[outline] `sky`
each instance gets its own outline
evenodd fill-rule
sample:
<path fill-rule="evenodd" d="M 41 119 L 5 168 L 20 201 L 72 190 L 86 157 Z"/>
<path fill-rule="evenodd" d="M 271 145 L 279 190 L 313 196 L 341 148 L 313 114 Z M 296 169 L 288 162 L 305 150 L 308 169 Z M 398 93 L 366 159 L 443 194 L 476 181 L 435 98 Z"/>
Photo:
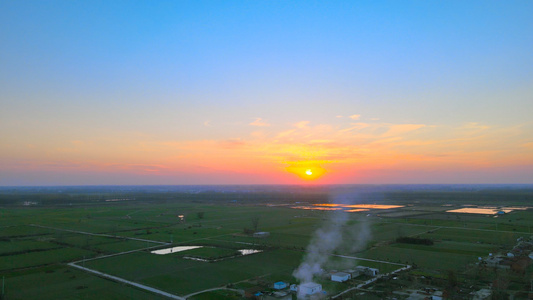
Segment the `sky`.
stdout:
<path fill-rule="evenodd" d="M 120 1 L 28 1 L 0 0 L 0 186 L 21 185 L 209 184 L 386 184 L 435 183 L 533 183 L 533 1 Z"/>

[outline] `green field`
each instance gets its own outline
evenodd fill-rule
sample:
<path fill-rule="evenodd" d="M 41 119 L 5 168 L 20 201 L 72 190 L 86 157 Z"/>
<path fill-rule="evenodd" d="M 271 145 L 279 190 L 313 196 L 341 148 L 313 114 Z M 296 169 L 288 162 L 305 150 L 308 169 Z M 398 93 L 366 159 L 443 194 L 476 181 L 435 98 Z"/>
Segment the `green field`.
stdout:
<path fill-rule="evenodd" d="M 269 201 L 235 203 L 228 201 L 220 202 L 207 198 L 155 201 L 147 200 L 134 202 L 25 207 L 15 206 L 0 208 L 0 275 L 5 276 L 6 292 L 10 299 L 93 299 L 161 299 L 155 294 L 99 277 L 68 266 L 66 263 L 78 261 L 78 265 L 182 296 L 214 288 L 228 286 L 245 288 L 258 286 L 269 291 L 275 281 L 297 282 L 292 273 L 306 256 L 306 250 L 316 231 L 329 226 L 339 213 L 324 211 L 307 211 L 294 209 L 287 205 L 271 206 Z M 517 211 L 494 218 L 490 216 L 447 213 L 442 205 L 453 200 L 418 205 L 396 199 L 390 202 L 406 205 L 391 212 L 376 210 L 360 213 L 342 213 L 344 220 L 338 230 L 342 233 L 342 241 L 331 254 L 349 256 L 355 259 L 330 256 L 322 266 L 325 272 L 350 269 L 358 265 L 377 268 L 384 274 L 408 264 L 416 267 L 412 274 L 431 274 L 437 278 L 444 278 L 450 270 L 461 276 L 473 276 L 478 258 L 506 249 L 512 248 L 520 237 L 529 237 L 533 218 L 531 210 Z M 325 274 L 315 278 L 331 295 L 342 291 L 369 278 L 362 277 L 348 283 L 332 283 Z M 238 299 L 240 293 L 229 290 L 218 290 L 197 294 L 191 299 L 208 299 L 212 297 Z M 205 246 L 197 249 L 164 255 L 151 254 L 151 250 L 182 245 Z M 396 238 L 406 236 L 433 240 L 434 245 L 416 245 L 395 242 Z M 236 255 L 238 249 L 260 249 L 264 252 L 244 256 Z M 268 237 L 258 238 L 244 232 L 248 230 L 270 232 Z M 203 258 L 211 262 L 195 261 L 184 257 Z M 361 245 L 362 232 L 367 232 Z M 32 282 L 31 286 L 24 287 L 26 282 Z"/>

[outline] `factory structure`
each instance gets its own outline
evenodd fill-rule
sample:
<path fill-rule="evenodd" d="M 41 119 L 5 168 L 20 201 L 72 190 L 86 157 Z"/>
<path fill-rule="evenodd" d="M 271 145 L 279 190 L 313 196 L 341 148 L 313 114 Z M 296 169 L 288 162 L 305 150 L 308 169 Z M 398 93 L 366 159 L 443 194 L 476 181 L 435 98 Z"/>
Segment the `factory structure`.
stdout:
<path fill-rule="evenodd" d="M 269 286 L 271 290 L 260 289 L 250 289 L 245 293 L 247 298 L 267 300 L 291 300 L 294 295 L 297 295 L 298 299 L 307 299 L 311 300 L 324 299 L 328 298 L 328 293 L 325 291 L 320 283 L 309 282 L 298 284 L 292 284 L 282 281 L 278 281 Z M 354 268 L 341 271 L 333 270 L 329 271 L 322 270 L 320 277 L 324 280 L 329 280 L 336 282 L 342 283 L 361 276 L 374 277 L 371 279 L 362 279 L 365 280 L 375 281 L 379 273 L 379 269 L 362 266 L 358 266 Z"/>
<path fill-rule="evenodd" d="M 330 277 L 331 281 L 340 282 L 344 282 L 362 275 L 373 277 L 377 276 L 379 274 L 379 270 L 375 268 L 366 267 L 362 266 L 357 266 L 355 269 L 345 270 L 341 272 L 332 272 Z"/>

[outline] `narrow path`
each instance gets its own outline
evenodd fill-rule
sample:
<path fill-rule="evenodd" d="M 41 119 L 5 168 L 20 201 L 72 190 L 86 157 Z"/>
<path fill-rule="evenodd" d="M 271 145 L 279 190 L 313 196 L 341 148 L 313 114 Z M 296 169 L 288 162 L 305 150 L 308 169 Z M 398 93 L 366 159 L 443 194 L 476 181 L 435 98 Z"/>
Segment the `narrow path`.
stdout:
<path fill-rule="evenodd" d="M 405 266 L 409 266 L 405 264 L 404 264 L 388 262 L 389 261 L 385 261 L 370 259 L 357 257 L 341 255 L 333 254 L 330 255 L 332 256 L 351 259 L 368 261 L 382 263 L 394 265 Z"/>
<path fill-rule="evenodd" d="M 228 290 L 237 292 L 243 295 L 243 291 L 241 290 L 228 288 L 226 287 L 215 287 L 217 288 L 212 288 L 204 290 L 197 292 L 192 293 L 184 296 L 183 298 L 187 299 L 190 297 L 207 292 L 218 290 Z"/>
<path fill-rule="evenodd" d="M 130 285 L 144 290 L 164 296 L 172 299 L 185 300 L 185 298 L 176 295 L 157 289 L 141 284 L 137 283 L 104 273 L 77 265 L 74 263 L 69 263 L 68 265 L 75 268 L 94 274 L 98 276 L 118 282 Z"/>
<path fill-rule="evenodd" d="M 131 218 L 131 214 L 132 215 L 139 212 L 144 211 L 144 209 L 140 209 L 138 210 L 137 210 L 133 212 L 126 214 L 126 217 Z"/>
<path fill-rule="evenodd" d="M 410 237 L 414 237 L 422 234 L 431 233 L 440 229 L 442 229 L 442 227 L 438 227 L 436 228 L 427 230 L 427 231 L 421 233 L 417 233 L 407 236 Z"/>
<path fill-rule="evenodd" d="M 530 234 L 530 232 L 520 231 L 498 230 L 491 229 L 473 228 L 465 227 L 443 226 L 427 224 L 415 224 L 399 222 L 393 222 L 381 221 L 384 223 L 402 225 L 414 226 L 425 227 L 431 227 L 441 229 L 455 229 L 470 230 L 474 231 L 495 232 L 504 233 L 525 234 Z"/>
<path fill-rule="evenodd" d="M 165 245 L 169 243 L 165 242 L 151 240 L 136 238 L 120 236 L 116 235 L 104 234 L 93 233 L 81 231 L 65 229 L 58 228 L 47 226 L 33 224 L 29 224 L 30 226 L 56 230 L 69 232 L 88 235 L 95 236 L 106 237 L 118 239 L 126 239 L 145 242 L 155 243 L 163 245 Z"/>
<path fill-rule="evenodd" d="M 236 241 L 226 240 L 222 240 L 207 238 L 213 241 L 220 242 L 225 242 L 241 244 L 248 245 L 260 245 L 257 243 L 252 243 Z"/>
<path fill-rule="evenodd" d="M 86 261 L 89 261 L 117 256 L 131 253 L 136 252 L 147 250 L 160 247 L 160 245 L 156 245 L 156 246 L 149 247 L 132 250 L 127 251 L 123 252 L 106 255 L 89 258 L 73 262 L 74 263 L 82 263 Z M 170 245 L 170 244 L 171 243 L 167 244 Z"/>

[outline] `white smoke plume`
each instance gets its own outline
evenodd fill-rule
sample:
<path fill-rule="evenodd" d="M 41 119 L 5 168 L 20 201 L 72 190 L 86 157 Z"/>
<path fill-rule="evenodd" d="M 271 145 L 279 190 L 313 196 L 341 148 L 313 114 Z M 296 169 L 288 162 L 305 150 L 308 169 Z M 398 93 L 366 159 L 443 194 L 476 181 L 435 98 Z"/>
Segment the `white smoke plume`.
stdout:
<path fill-rule="evenodd" d="M 322 273 L 325 266 L 327 266 L 332 254 L 339 250 L 346 254 L 355 252 L 364 249 L 371 236 L 370 227 L 367 220 L 363 219 L 353 225 L 349 226 L 351 213 L 340 211 L 335 211 L 330 213 L 330 218 L 326 221 L 324 225 L 315 232 L 307 249 L 307 253 L 299 267 L 293 272 L 293 276 L 299 280 L 301 284 L 312 282 L 316 276 Z M 331 203 L 340 204 L 355 204 L 360 201 L 358 195 L 353 193 L 333 193 Z M 350 268 L 351 266 L 344 265 L 345 268 Z M 304 295 L 298 295 L 299 298 Z"/>

